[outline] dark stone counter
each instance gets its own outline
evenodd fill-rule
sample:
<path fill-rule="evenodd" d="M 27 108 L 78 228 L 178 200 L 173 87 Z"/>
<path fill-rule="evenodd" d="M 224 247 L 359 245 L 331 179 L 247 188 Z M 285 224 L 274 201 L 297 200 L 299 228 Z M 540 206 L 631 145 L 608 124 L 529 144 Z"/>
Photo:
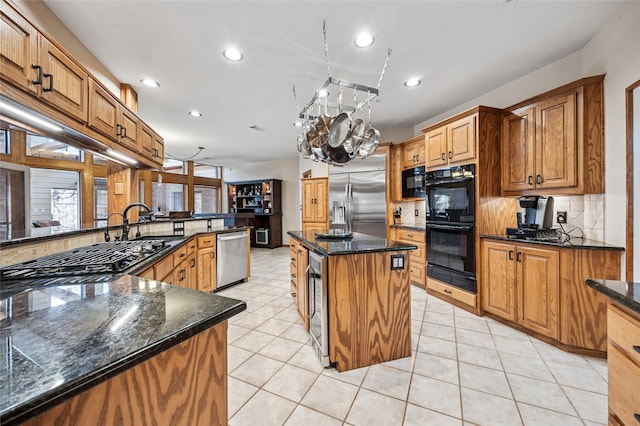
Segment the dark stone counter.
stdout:
<path fill-rule="evenodd" d="M 423 224 L 422 226 L 414 225 L 394 224 L 389 226 L 393 228 L 407 229 L 419 231 L 426 231 L 426 225 Z"/>
<path fill-rule="evenodd" d="M 324 255 L 341 255 L 374 252 L 396 251 L 403 250 L 416 250 L 417 246 L 401 242 L 394 241 L 359 233 L 353 233 L 353 237 L 346 239 L 342 239 L 320 238 L 316 237 L 315 231 L 288 231 L 288 235 L 304 243 L 318 253 Z"/>
<path fill-rule="evenodd" d="M 616 246 L 603 242 L 592 240 L 575 237 L 573 237 L 569 240 L 548 241 L 544 241 L 529 239 L 508 237 L 504 235 L 480 235 L 480 238 L 485 239 L 490 239 L 524 243 L 558 247 L 561 248 L 586 249 L 624 251 L 623 247 Z"/>
<path fill-rule="evenodd" d="M 174 286 L 129 275 L 119 274 L 24 281 L 22 291 L 0 299 L 0 371 L 0 425 L 17 424 L 130 368 L 245 310 L 247 305 L 242 301 Z"/>
<path fill-rule="evenodd" d="M 609 280 L 590 279 L 586 281 L 587 285 L 602 293 L 614 301 L 619 303 L 640 314 L 640 283 L 623 281 Z"/>

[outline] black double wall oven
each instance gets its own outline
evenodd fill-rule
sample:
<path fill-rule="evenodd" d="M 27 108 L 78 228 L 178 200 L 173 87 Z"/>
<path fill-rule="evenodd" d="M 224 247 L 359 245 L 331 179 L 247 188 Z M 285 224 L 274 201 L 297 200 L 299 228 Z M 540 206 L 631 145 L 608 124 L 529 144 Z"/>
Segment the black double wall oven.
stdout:
<path fill-rule="evenodd" d="M 425 180 L 427 263 L 427 276 L 476 294 L 475 232 L 475 165 L 464 165 L 429 172 L 425 173 Z"/>

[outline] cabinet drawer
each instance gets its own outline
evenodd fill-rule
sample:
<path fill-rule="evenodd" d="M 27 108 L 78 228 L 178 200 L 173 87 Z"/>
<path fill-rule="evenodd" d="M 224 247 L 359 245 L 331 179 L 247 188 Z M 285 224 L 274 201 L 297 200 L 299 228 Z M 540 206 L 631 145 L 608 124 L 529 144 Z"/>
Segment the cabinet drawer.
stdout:
<path fill-rule="evenodd" d="M 448 285 L 432 278 L 427 278 L 427 288 L 449 297 L 453 298 L 461 302 L 474 307 L 476 306 L 476 295 L 465 291 L 453 286 Z"/>
<path fill-rule="evenodd" d="M 398 240 L 401 240 L 410 242 L 421 243 L 425 243 L 426 236 L 425 231 L 411 230 L 399 228 L 397 230 L 397 236 Z"/>
<path fill-rule="evenodd" d="M 418 282 L 416 283 L 424 284 L 426 269 L 425 263 L 410 261 L 409 268 L 410 275 L 411 281 Z"/>
<path fill-rule="evenodd" d="M 640 367 L 640 322 L 634 319 L 624 312 L 609 304 L 607 320 L 607 328 L 609 340 L 619 347 L 625 354 Z"/>
<path fill-rule="evenodd" d="M 175 250 L 172 254 L 173 258 L 173 263 L 174 267 L 177 267 L 187 256 L 187 246 L 186 244 Z"/>
<path fill-rule="evenodd" d="M 609 345 L 608 350 L 608 400 L 609 408 L 621 421 L 624 425 L 633 425 L 639 423 L 640 415 L 640 369 L 621 352 L 616 348 Z"/>
<path fill-rule="evenodd" d="M 410 258 L 411 262 L 424 263 L 426 262 L 426 249 L 425 251 L 426 244 L 422 243 L 411 242 L 417 246 L 417 249 L 410 251 Z"/>
<path fill-rule="evenodd" d="M 208 248 L 217 246 L 216 245 L 216 235 L 214 234 L 209 234 L 211 235 L 201 236 L 197 238 L 197 245 L 198 249 Z"/>
<path fill-rule="evenodd" d="M 186 247 L 186 252 L 187 256 L 194 254 L 197 248 L 197 242 L 196 238 L 191 238 L 193 239 L 188 240 L 185 245 Z"/>

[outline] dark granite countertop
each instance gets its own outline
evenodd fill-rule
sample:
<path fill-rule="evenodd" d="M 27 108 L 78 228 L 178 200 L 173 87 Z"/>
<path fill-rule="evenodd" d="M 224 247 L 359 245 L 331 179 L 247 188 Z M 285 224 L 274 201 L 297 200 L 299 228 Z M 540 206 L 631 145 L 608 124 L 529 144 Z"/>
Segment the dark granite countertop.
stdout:
<path fill-rule="evenodd" d="M 514 238 L 503 235 L 488 235 L 480 235 L 480 238 L 487 239 L 491 239 L 541 245 L 558 247 L 562 248 L 607 250 L 624 251 L 623 247 L 616 246 L 603 242 L 592 240 L 575 237 L 572 236 L 569 241 L 543 241 L 519 238 Z"/>
<path fill-rule="evenodd" d="M 640 283 L 623 281 L 610 280 L 588 279 L 585 283 L 590 287 L 591 287 L 607 296 L 613 300 L 629 308 L 640 315 Z"/>
<path fill-rule="evenodd" d="M 387 239 L 354 232 L 352 237 L 348 239 L 338 239 L 316 238 L 315 231 L 288 231 L 289 236 L 301 241 L 318 253 L 324 255 L 339 255 L 354 254 L 372 252 L 379 252 L 417 249 L 417 246 L 401 242 L 388 240 Z"/>
<path fill-rule="evenodd" d="M 419 225 L 397 224 L 393 224 L 389 227 L 395 228 L 408 229 L 421 231 L 425 231 L 426 229 L 426 225 Z"/>
<path fill-rule="evenodd" d="M 245 310 L 245 302 L 128 275 L 121 274 L 38 280 L 25 284 L 25 290 L 0 300 L 0 335 L 2 339 L 0 369 L 0 425 L 17 424 L 127 369 Z"/>

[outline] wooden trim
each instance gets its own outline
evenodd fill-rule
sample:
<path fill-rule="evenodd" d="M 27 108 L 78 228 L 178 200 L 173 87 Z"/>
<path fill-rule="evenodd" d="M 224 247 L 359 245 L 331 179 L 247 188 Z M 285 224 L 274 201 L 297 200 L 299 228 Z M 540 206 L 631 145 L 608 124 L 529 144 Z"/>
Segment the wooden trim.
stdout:
<path fill-rule="evenodd" d="M 194 211 L 194 200 L 195 196 L 194 185 L 194 161 L 186 161 L 187 182 L 187 186 L 186 191 L 183 191 L 185 200 L 184 201 L 184 205 L 186 205 L 188 211 Z"/>
<path fill-rule="evenodd" d="M 545 92 L 506 108 L 505 111 L 512 111 L 521 108 L 530 104 L 543 101 L 550 97 L 554 97 L 563 93 L 574 90 L 582 86 L 604 82 L 605 74 L 583 78 Z"/>
<path fill-rule="evenodd" d="M 447 118 L 436 123 L 431 124 L 421 130 L 422 133 L 426 133 L 430 131 L 446 125 L 468 116 L 478 113 L 485 112 L 494 112 L 502 114 L 503 110 L 491 107 L 479 105 L 457 114 L 453 116 Z"/>
<path fill-rule="evenodd" d="M 634 123 L 633 120 L 633 91 L 640 86 L 640 79 L 626 89 L 626 95 L 625 99 L 626 103 L 626 150 L 627 184 L 626 182 L 627 196 L 626 227 L 626 254 L 625 258 L 626 262 L 625 267 L 626 271 L 625 273 L 627 281 L 633 281 L 634 277 L 634 209 L 634 165 L 633 132 Z M 640 126 L 640 122 L 635 124 Z"/>

